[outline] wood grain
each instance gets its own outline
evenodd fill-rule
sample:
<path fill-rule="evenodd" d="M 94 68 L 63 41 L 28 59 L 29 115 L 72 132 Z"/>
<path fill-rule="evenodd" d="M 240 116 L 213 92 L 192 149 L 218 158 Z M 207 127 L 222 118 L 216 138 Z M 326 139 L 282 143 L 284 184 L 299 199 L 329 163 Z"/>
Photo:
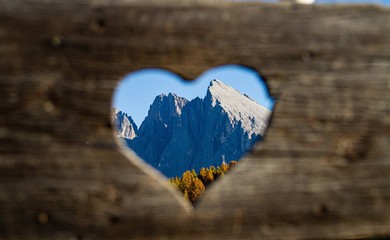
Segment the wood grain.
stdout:
<path fill-rule="evenodd" d="M 0 0 L 0 216 L 0 239 L 191 239 L 334 239 L 390 236 L 390 114 L 389 49 L 390 21 L 389 9 L 373 6 L 306 6 L 282 4 L 197 3 L 110 1 L 8 1 Z M 267 137 L 228 175 L 211 187 L 197 209 L 193 209 L 154 170 L 146 168 L 131 155 L 132 162 L 120 151 L 112 134 L 110 119 L 111 96 L 118 80 L 129 72 L 146 67 L 168 68 L 188 79 L 194 79 L 205 70 L 222 64 L 241 64 L 255 68 L 266 80 L 277 103 Z"/>

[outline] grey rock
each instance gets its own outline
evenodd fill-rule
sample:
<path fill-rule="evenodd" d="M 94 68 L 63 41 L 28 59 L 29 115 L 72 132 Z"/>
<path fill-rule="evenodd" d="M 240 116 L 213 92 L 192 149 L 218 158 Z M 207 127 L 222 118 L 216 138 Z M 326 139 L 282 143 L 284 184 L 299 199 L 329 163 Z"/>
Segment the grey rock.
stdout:
<path fill-rule="evenodd" d="M 257 140 L 261 140 L 267 127 L 271 111 L 261 106 L 245 95 L 217 80 L 212 80 L 208 88 L 205 99 L 197 98 L 190 101 L 171 93 L 166 95 L 157 96 L 150 108 L 147 116 L 141 125 L 135 137 L 126 139 L 127 145 L 131 148 L 143 159 L 169 177 L 181 176 L 184 171 L 194 169 L 198 172 L 202 167 L 219 166 L 224 162 L 228 163 L 233 160 L 238 161 L 248 151 Z"/>
<path fill-rule="evenodd" d="M 138 134 L 138 129 L 133 119 L 128 114 L 118 110 L 114 109 L 113 110 L 113 123 L 115 126 L 116 132 L 118 137 L 121 137 L 125 139 L 134 139 Z"/>

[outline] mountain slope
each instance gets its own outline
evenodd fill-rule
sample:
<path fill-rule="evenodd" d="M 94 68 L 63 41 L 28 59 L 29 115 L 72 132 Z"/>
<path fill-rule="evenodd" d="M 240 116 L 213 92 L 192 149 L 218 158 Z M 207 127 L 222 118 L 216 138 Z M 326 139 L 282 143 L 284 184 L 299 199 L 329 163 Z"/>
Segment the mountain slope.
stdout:
<path fill-rule="evenodd" d="M 258 104 L 246 95 L 241 94 L 241 93 L 229 86 L 217 80 L 213 80 L 210 84 L 206 98 L 208 97 L 211 98 L 212 106 L 219 104 L 229 116 L 230 123 L 233 124 L 238 121 L 241 121 L 242 125 L 241 127 L 250 135 L 254 134 L 258 135 L 258 134 L 262 135 L 266 129 L 271 111 L 264 107 Z"/>
<path fill-rule="evenodd" d="M 156 97 L 151 105 L 147 116 L 142 123 L 139 129 L 138 137 L 134 139 L 126 139 L 127 145 L 131 148 L 142 158 L 154 167 L 159 168 L 161 155 L 172 137 L 176 119 L 180 118 L 182 109 L 188 101 L 187 99 L 180 97 L 175 94 L 170 93 L 169 95 L 162 94 Z"/>

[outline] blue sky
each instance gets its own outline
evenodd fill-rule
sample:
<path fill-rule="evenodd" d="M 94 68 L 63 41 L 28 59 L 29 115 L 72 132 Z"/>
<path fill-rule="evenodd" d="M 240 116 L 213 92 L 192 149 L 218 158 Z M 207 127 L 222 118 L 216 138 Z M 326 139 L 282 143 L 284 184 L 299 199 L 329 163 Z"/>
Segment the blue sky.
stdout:
<path fill-rule="evenodd" d="M 390 5 L 390 0 L 316 0 L 315 3 L 320 4 L 373 4 L 386 5 Z M 277 0 L 231 0 L 229 1 L 238 2 L 273 2 L 275 3 L 279 1 Z"/>
<path fill-rule="evenodd" d="M 113 97 L 113 106 L 129 114 L 134 120 L 139 127 L 146 116 L 150 106 L 155 97 L 163 93 L 167 94 L 171 92 L 191 100 L 197 97 L 203 98 L 206 94 L 207 88 L 211 80 L 217 79 L 231 86 L 240 92 L 245 93 L 261 105 L 269 109 L 273 109 L 274 101 L 270 97 L 264 82 L 256 71 L 242 66 L 234 65 L 226 65 L 213 68 L 200 75 L 194 82 L 185 81 L 179 76 L 171 72 L 161 69 L 142 69 L 129 74 L 118 85 Z"/>
<path fill-rule="evenodd" d="M 315 3 L 326 4 L 344 3 L 355 4 L 368 3 L 384 5 L 388 5 L 390 4 L 390 0 L 316 0 Z"/>

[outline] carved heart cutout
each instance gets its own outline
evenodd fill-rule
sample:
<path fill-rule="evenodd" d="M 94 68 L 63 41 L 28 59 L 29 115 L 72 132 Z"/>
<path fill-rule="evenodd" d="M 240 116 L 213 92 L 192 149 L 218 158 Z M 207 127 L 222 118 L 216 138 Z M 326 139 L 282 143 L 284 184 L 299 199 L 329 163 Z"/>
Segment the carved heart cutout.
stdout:
<path fill-rule="evenodd" d="M 116 137 L 121 140 L 122 146 L 128 147 L 149 165 L 167 177 L 171 183 L 177 186 L 192 203 L 196 204 L 208 185 L 225 173 L 238 162 L 245 153 L 251 150 L 252 145 L 257 141 L 262 139 L 268 125 L 274 103 L 268 92 L 266 85 L 257 72 L 251 69 L 236 65 L 225 65 L 207 71 L 193 81 L 185 81 L 177 75 L 161 69 L 146 69 L 137 71 L 128 75 L 118 86 L 113 98 L 113 115 Z"/>

